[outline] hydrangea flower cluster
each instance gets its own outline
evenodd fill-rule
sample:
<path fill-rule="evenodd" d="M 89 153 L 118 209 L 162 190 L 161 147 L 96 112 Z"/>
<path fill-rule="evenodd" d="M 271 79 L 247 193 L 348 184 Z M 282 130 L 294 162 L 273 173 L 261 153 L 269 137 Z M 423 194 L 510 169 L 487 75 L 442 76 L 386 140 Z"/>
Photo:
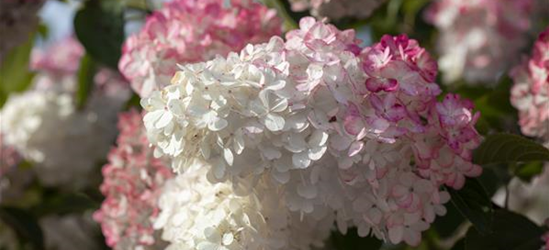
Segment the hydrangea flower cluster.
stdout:
<path fill-rule="evenodd" d="M 0 178 L 6 174 L 13 167 L 19 163 L 21 159 L 21 157 L 14 147 L 5 144 L 3 139 L 4 135 L 0 134 L 0 153 L 1 157 L 0 162 Z"/>
<path fill-rule="evenodd" d="M 171 169 L 160 159 L 154 158 L 152 151 L 147 140 L 142 122 L 142 115 L 135 111 L 119 114 L 118 127 L 120 131 L 117 141 L 117 147 L 110 150 L 109 157 L 109 163 L 102 168 L 104 180 L 100 188 L 106 199 L 102 204 L 101 209 L 94 214 L 94 219 L 101 224 L 108 245 L 116 249 L 161 249 L 162 243 L 158 234 L 154 232 L 152 223 L 158 214 L 157 200 L 162 186 L 167 180 L 173 177 Z"/>
<path fill-rule="evenodd" d="M 549 145 L 549 26 L 538 37 L 534 44 L 532 54 L 530 58 L 514 68 L 510 74 L 514 81 L 514 85 L 511 91 L 511 103 L 519 112 L 519 123 L 522 133 L 526 135 L 540 138 L 547 148 Z M 546 194 L 539 190 L 545 190 L 549 183 L 549 164 L 545 164 L 544 169 L 544 173 L 534 179 L 530 185 L 525 185 L 518 181 L 514 183 L 516 185 L 510 187 L 513 198 L 513 209 L 523 212 L 539 220 L 545 218 L 546 227 L 549 226 L 549 220 L 546 213 L 547 203 Z M 549 250 L 549 231 L 541 237 L 544 243 L 541 249 L 545 250 Z M 530 206 L 524 208 L 525 201 L 530 201 Z"/>
<path fill-rule="evenodd" d="M 436 26 L 440 31 L 440 36 L 438 40 L 438 46 L 440 54 L 439 65 L 444 74 L 445 83 L 450 83 L 461 77 L 471 84 L 496 82 L 497 76 L 518 60 L 521 48 L 526 44 L 526 32 L 530 27 L 530 19 L 532 11 L 533 0 L 477 0 L 473 1 L 451 0 L 438 0 L 431 5 L 427 13 L 427 20 Z"/>
<path fill-rule="evenodd" d="M 363 19 L 368 17 L 382 4 L 387 0 L 290 0 L 292 11 L 304 11 L 310 9 L 311 14 L 317 17 L 326 17 L 333 20 L 338 20 L 344 18 L 354 18 Z"/>
<path fill-rule="evenodd" d="M 44 2 L 44 0 L 2 0 L 0 3 L 0 29 L 2 38 L 2 42 L 0 44 L 0 65 L 9 51 L 29 39 L 29 35 L 33 32 L 38 24 L 39 19 L 37 15 L 38 10 L 39 10 Z"/>
<path fill-rule="evenodd" d="M 247 196 L 240 196 L 234 193 L 232 186 L 226 183 L 211 184 L 207 179 L 207 167 L 197 163 L 191 166 L 188 172 L 167 182 L 159 202 L 161 213 L 155 223 L 155 227 L 163 230 L 162 238 L 172 243 L 167 249 L 173 250 L 182 249 L 218 249 L 225 250 L 256 249 L 260 250 L 273 249 L 308 249 L 312 246 L 322 246 L 323 240 L 329 236 L 332 222 L 329 218 L 317 221 L 310 218 L 301 218 L 295 214 L 291 214 L 279 200 L 281 194 L 280 190 L 269 188 L 259 185 L 253 193 Z"/>
<path fill-rule="evenodd" d="M 543 139 L 545 143 L 549 143 L 549 48 L 549 26 L 544 32 L 540 34 L 534 45 L 531 58 L 514 68 L 511 74 L 514 81 L 514 85 L 511 91 L 511 102 L 514 107 L 518 109 L 520 118 L 519 123 L 524 134 L 530 136 L 538 137 Z"/>
<path fill-rule="evenodd" d="M 86 176 L 99 160 L 107 154 L 109 146 L 116 136 L 116 115 L 129 97 L 129 90 L 126 84 L 119 75 L 107 69 L 102 69 L 96 74 L 94 79 L 96 86 L 85 107 L 78 109 L 75 104 L 74 93 L 76 86 L 76 68 L 71 65 L 78 65 L 78 60 L 84 50 L 79 46 L 72 46 L 76 43 L 70 41 L 51 48 L 46 54 L 53 55 L 63 54 L 68 56 L 64 57 L 48 56 L 41 57 L 44 62 L 34 61 L 33 66 L 41 65 L 45 68 L 37 67 L 38 73 L 34 79 L 34 85 L 32 89 L 21 94 L 11 95 L 1 111 L 1 128 L 7 145 L 15 147 L 24 158 L 35 163 L 35 169 L 40 180 L 46 185 L 85 185 L 90 178 L 79 178 Z M 75 177 L 81 181 L 74 182 Z M 63 68 L 55 68 L 58 64 Z M 50 65 L 47 61 L 54 63 Z"/>
<path fill-rule="evenodd" d="M 58 43 L 54 43 L 51 47 L 45 50 L 43 49 L 36 49 L 32 50 L 30 66 L 31 70 L 39 71 L 42 73 L 52 75 L 52 78 L 56 80 L 64 77 L 74 75 L 77 71 L 79 67 L 79 62 L 85 51 L 81 44 L 76 39 L 69 37 Z M 60 84 L 57 82 L 49 82 L 42 80 L 40 88 L 47 89 Z M 62 85 L 57 87 L 63 87 Z"/>
<path fill-rule="evenodd" d="M 481 140 L 474 126 L 479 115 L 472 112 L 472 103 L 450 93 L 441 103 L 436 100 L 441 91 L 435 83 L 437 64 L 415 40 L 404 36 L 385 36 L 375 45 L 361 49 L 353 30 L 340 31 L 333 26 L 308 17 L 300 20 L 300 29 L 287 32 L 286 41 L 276 36 L 267 43 L 247 46 L 240 52 L 201 63 L 182 65 L 170 84 L 141 101 L 146 113 L 144 121 L 150 141 L 155 147 L 155 156 L 168 156 L 172 161 L 172 168 L 186 176 L 193 173 L 195 164 L 203 164 L 211 183 L 229 183 L 236 194 L 245 197 L 254 196 L 263 197 L 262 190 L 280 190 L 277 197 L 290 213 L 308 220 L 332 218 L 343 233 L 351 226 L 356 226 L 360 236 L 372 235 L 396 243 L 403 242 L 418 246 L 422 230 L 426 230 L 436 217 L 445 213 L 444 203 L 449 200 L 449 194 L 441 189 L 442 184 L 459 190 L 467 177 L 479 176 L 481 168 L 471 163 L 471 152 Z M 164 231 L 175 230 L 171 224 L 163 224 Z"/>
<path fill-rule="evenodd" d="M 167 85 L 177 69 L 177 63 L 192 63 L 211 59 L 216 55 L 226 55 L 231 51 L 239 50 L 249 43 L 266 42 L 270 37 L 281 33 L 281 21 L 276 15 L 275 11 L 251 0 L 231 0 L 231 8 L 224 8 L 224 0 L 176 0 L 165 4 L 163 8 L 155 12 L 148 18 L 141 32 L 130 37 L 125 42 L 119 68 L 123 75 L 130 81 L 133 88 L 140 96 L 148 96 L 152 91 Z"/>
<path fill-rule="evenodd" d="M 9 200 L 13 198 L 18 198 L 24 189 L 20 188 L 23 187 L 28 183 L 29 176 L 21 173 L 17 167 L 22 159 L 21 155 L 17 152 L 15 148 L 4 143 L 3 135 L 0 132 L 0 202 L 5 202 L 6 198 Z M 22 177 L 24 178 L 17 178 Z"/>

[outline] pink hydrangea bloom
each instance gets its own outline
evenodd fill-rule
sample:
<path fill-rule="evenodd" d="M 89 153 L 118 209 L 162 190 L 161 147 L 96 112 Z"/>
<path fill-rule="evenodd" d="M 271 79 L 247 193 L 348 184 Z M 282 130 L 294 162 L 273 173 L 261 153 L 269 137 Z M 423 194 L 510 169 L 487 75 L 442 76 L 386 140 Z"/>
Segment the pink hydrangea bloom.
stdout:
<path fill-rule="evenodd" d="M 171 78 L 177 69 L 177 64 L 192 63 L 211 59 L 217 55 L 226 56 L 229 52 L 241 50 L 246 44 L 264 42 L 274 35 L 279 35 L 281 31 L 281 21 L 276 15 L 275 11 L 251 0 L 232 0 L 230 9 L 223 6 L 224 0 L 176 0 L 166 4 L 163 8 L 155 12 L 148 18 L 142 31 L 128 38 L 123 47 L 123 53 L 119 65 L 119 69 L 130 82 L 134 90 L 141 96 L 148 96 L 151 91 L 169 84 Z"/>
<path fill-rule="evenodd" d="M 369 17 L 375 9 L 376 9 L 387 0 L 290 0 L 292 11 L 303 11 L 310 9 L 311 14 L 317 17 L 327 17 L 331 19 L 336 20 L 347 17 L 363 19 Z"/>
<path fill-rule="evenodd" d="M 510 74 L 514 81 L 514 85 L 511 91 L 511 102 L 515 108 L 519 110 L 519 123 L 524 134 L 530 136 L 540 137 L 545 142 L 549 142 L 549 48 L 549 27 L 541 34 L 534 45 L 531 57 L 520 65 L 515 67 Z"/>
<path fill-rule="evenodd" d="M 445 82 L 450 83 L 462 77 L 470 84 L 481 82 L 495 82 L 498 76 L 518 59 L 520 51 L 526 43 L 527 31 L 531 26 L 530 22 L 534 0 L 476 0 L 472 1 L 454 0 L 437 0 L 429 8 L 427 14 L 427 20 L 436 26 L 440 31 L 440 36 L 438 40 L 438 47 L 440 55 L 439 65 L 444 74 Z"/>
<path fill-rule="evenodd" d="M 31 58 L 31 69 L 41 71 L 45 71 L 51 74 L 62 75 L 66 74 L 68 75 L 76 73 L 79 67 L 79 62 L 85 51 L 81 44 L 73 37 L 69 37 L 52 45 L 48 50 L 38 49 L 33 50 Z"/>
<path fill-rule="evenodd" d="M 152 247 L 162 245 L 152 226 L 153 219 L 158 215 L 157 201 L 160 189 L 166 180 L 172 178 L 171 171 L 162 160 L 153 157 L 153 150 L 149 146 L 142 123 L 142 117 L 136 110 L 125 113 L 120 113 L 118 127 L 120 131 L 117 141 L 117 146 L 110 151 L 108 164 L 104 166 L 102 171 L 104 180 L 99 190 L 107 197 L 102 204 L 101 209 L 94 214 L 94 219 L 100 223 L 108 245 L 116 249 L 157 249 Z"/>
<path fill-rule="evenodd" d="M 418 42 L 405 36 L 383 36 L 380 42 L 362 50 L 353 30 L 339 30 L 334 26 L 307 16 L 300 21 L 300 28 L 286 33 L 286 40 L 275 36 L 267 43 L 247 46 L 238 54 L 234 53 L 205 62 L 184 65 L 176 74 L 171 83 L 140 102 L 146 111 L 144 122 L 151 143 L 156 146 L 155 153 L 169 157 L 175 170 L 187 175 L 197 161 L 205 164 L 211 182 L 231 182 L 238 193 L 244 195 L 261 191 L 254 189 L 261 183 L 281 191 L 280 202 L 290 211 L 307 218 L 333 219 L 342 233 L 350 226 L 356 226 L 360 236 L 372 235 L 395 243 L 420 244 L 421 235 L 437 217 L 446 213 L 444 205 L 450 197 L 440 186 L 445 185 L 455 189 L 461 189 L 467 178 L 480 175 L 481 168 L 471 162 L 471 152 L 482 140 L 474 127 L 479 115 L 473 111 L 472 103 L 452 94 L 448 95 L 440 103 L 437 98 L 441 91 L 436 83 L 437 64 Z"/>

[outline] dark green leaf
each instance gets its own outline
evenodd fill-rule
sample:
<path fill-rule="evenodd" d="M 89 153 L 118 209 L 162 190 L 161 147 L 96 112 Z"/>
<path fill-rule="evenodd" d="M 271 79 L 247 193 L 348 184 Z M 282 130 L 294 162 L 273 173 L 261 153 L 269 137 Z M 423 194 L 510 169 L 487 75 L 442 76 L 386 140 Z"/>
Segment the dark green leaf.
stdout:
<path fill-rule="evenodd" d="M 479 147 L 474 151 L 473 158 L 473 162 L 480 165 L 484 165 L 496 163 L 525 162 L 532 161 L 549 161 L 549 150 L 541 145 L 523 137 L 517 135 L 504 133 L 495 134 L 489 135 Z"/>
<path fill-rule="evenodd" d="M 522 180 L 526 182 L 530 182 L 533 177 L 542 173 L 543 171 L 544 164 L 541 162 L 530 162 L 518 166 L 516 171 L 515 172 L 515 176 L 519 177 Z"/>
<path fill-rule="evenodd" d="M 477 178 L 482 185 L 485 189 L 488 196 L 491 197 L 503 186 L 507 184 L 513 177 L 508 170 L 508 164 L 494 164 L 483 168 L 482 174 Z"/>
<path fill-rule="evenodd" d="M 0 64 L 0 107 L 6 100 L 9 94 L 13 92 L 21 92 L 27 89 L 32 82 L 34 75 L 29 69 L 30 54 L 34 43 L 34 35 L 32 35 L 26 42 L 11 50 Z"/>
<path fill-rule="evenodd" d="M 455 243 L 451 249 L 452 250 L 465 250 L 465 238 L 463 238 L 461 239 Z"/>
<path fill-rule="evenodd" d="M 134 108 L 139 110 L 143 109 L 142 108 L 140 104 L 140 100 L 141 98 L 135 93 L 133 93 L 130 99 L 126 102 L 125 109 L 126 110 L 128 110 Z"/>
<path fill-rule="evenodd" d="M 484 188 L 477 179 L 467 179 L 467 180 L 464 186 L 461 190 L 456 190 L 449 188 L 447 189 L 451 196 L 451 202 L 465 218 L 469 220 L 478 231 L 482 234 L 486 234 L 490 232 L 493 212 L 491 201 Z"/>
<path fill-rule="evenodd" d="M 523 216 L 506 210 L 497 210 L 494 215 L 493 228 L 492 232 L 487 235 L 481 235 L 475 230 L 469 229 L 466 236 L 465 245 L 467 250 L 499 250 L 503 249 L 508 250 L 539 250 L 543 244 L 541 237 L 544 231 L 538 226 Z"/>
<path fill-rule="evenodd" d="M 48 37 L 49 33 L 49 28 L 44 24 L 39 24 L 37 31 L 40 36 L 42 39 L 46 39 Z"/>
<path fill-rule="evenodd" d="M 446 238 L 451 237 L 458 228 L 465 220 L 458 210 L 454 204 L 450 202 L 446 204 L 447 213 L 443 216 L 438 216 L 433 223 L 433 227 L 441 238 Z"/>
<path fill-rule="evenodd" d="M 47 198 L 40 204 L 33 209 L 35 214 L 44 215 L 52 214 L 63 215 L 74 213 L 81 213 L 88 210 L 97 210 L 100 205 L 91 199 L 86 195 L 82 193 L 71 193 L 69 194 L 57 194 Z"/>
<path fill-rule="evenodd" d="M 88 0 L 83 9 L 79 10 L 76 15 L 74 21 L 75 33 L 79 40 L 83 45 L 88 53 L 98 62 L 102 63 L 111 68 L 116 69 L 121 53 L 121 49 L 124 38 L 124 22 L 122 13 L 119 9 L 112 7 L 108 7 L 97 0 Z M 107 3 L 113 1 L 102 1 Z"/>
<path fill-rule="evenodd" d="M 78 71 L 77 77 L 78 81 L 78 88 L 76 94 L 76 106 L 81 109 L 85 106 L 87 100 L 91 93 L 94 86 L 94 78 L 96 71 L 96 67 L 94 62 L 92 58 L 86 53 L 82 58 L 80 62 L 80 67 Z"/>
<path fill-rule="evenodd" d="M 18 208 L 5 206 L 0 206 L 0 218 L 3 222 L 12 227 L 18 236 L 23 242 L 27 242 L 31 244 L 33 248 L 32 249 L 40 250 L 44 250 L 44 243 L 43 234 L 41 229 L 35 217 L 30 213 L 24 210 Z"/>
<path fill-rule="evenodd" d="M 340 233 L 335 231 L 332 232 L 331 236 L 331 240 L 333 245 L 335 249 L 340 250 L 362 250 L 366 249 L 371 250 L 375 250 L 380 248 L 382 244 L 382 241 L 378 239 L 373 236 L 363 237 L 359 237 L 356 228 L 349 228 L 346 235 Z"/>

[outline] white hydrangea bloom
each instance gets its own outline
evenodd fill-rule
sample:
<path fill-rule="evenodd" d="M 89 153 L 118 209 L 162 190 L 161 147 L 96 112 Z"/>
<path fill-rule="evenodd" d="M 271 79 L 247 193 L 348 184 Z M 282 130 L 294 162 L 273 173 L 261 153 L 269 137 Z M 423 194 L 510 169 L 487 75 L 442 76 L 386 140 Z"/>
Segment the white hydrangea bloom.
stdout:
<path fill-rule="evenodd" d="M 279 200 L 280 195 L 277 189 L 257 189 L 253 194 L 246 196 L 239 196 L 233 192 L 231 185 L 224 183 L 212 184 L 207 180 L 205 167 L 198 164 L 193 164 L 188 174 L 178 176 L 166 183 L 164 191 L 159 201 L 161 212 L 155 223 L 155 228 L 163 230 L 162 238 L 172 244 L 166 249 L 173 250 L 186 250 L 197 249 L 201 250 L 274 249 L 308 249 L 312 246 L 323 246 L 323 241 L 329 234 L 331 226 L 330 220 L 315 221 L 306 218 L 302 220 L 297 214 L 290 213 Z"/>
<path fill-rule="evenodd" d="M 10 96 L 0 114 L 2 118 L 0 122 L 6 143 L 15 147 L 26 159 L 36 163 L 35 168 L 38 178 L 46 185 L 61 185 L 82 186 L 86 184 L 87 176 L 98 161 L 105 157 L 116 135 L 116 127 L 117 113 L 122 107 L 128 95 L 127 90 L 114 87 L 111 93 L 94 94 L 82 111 L 76 108 L 73 91 L 59 86 L 47 89 L 40 89 L 44 82 L 52 80 L 46 75 L 39 75 L 36 83 L 37 89 Z M 63 80 L 72 84 L 55 83 L 64 86 L 75 86 L 74 78 Z"/>
<path fill-rule="evenodd" d="M 355 225 L 361 238 L 370 234 L 393 243 L 405 242 L 411 245 L 419 245 L 422 231 L 426 231 L 436 216 L 446 213 L 443 204 L 449 200 L 449 195 L 439 187 L 444 184 L 459 190 L 467 177 L 479 176 L 481 168 L 470 162 L 470 150 L 478 144 L 479 138 L 473 126 L 478 116 L 472 113 L 470 103 L 456 95 L 449 95 L 439 104 L 435 98 L 440 92 L 435 82 L 437 65 L 417 42 L 404 36 L 384 36 L 381 42 L 361 51 L 352 30 L 340 31 L 333 26 L 304 17 L 300 23 L 300 29 L 287 32 L 286 43 L 279 37 L 272 38 L 269 43 L 248 46 L 238 54 L 234 53 L 203 63 L 182 65 L 169 85 L 140 102 L 146 111 L 144 121 L 150 142 L 156 146 L 154 155 L 172 158 L 172 167 L 185 176 L 194 174 L 193 165 L 202 163 L 209 181 L 213 183 L 230 183 L 235 194 L 252 197 L 277 196 L 281 207 L 301 218 L 314 221 L 333 220 L 341 232 Z M 262 193 L 263 187 L 273 187 L 277 194 Z M 187 230 L 177 229 L 174 234 L 180 234 Z M 190 232 L 195 235 L 205 235 L 201 232 Z"/>

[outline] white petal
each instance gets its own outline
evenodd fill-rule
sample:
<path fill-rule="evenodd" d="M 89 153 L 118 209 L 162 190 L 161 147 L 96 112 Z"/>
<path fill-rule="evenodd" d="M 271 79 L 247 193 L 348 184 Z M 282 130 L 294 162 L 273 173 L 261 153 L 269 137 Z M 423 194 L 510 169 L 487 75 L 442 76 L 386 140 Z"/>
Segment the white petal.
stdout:
<path fill-rule="evenodd" d="M 234 133 L 233 142 L 234 151 L 239 155 L 241 154 L 245 147 L 245 142 L 242 134 L 242 130 L 239 130 Z"/>
<path fill-rule="evenodd" d="M 320 159 L 323 156 L 327 149 L 327 146 L 322 146 L 324 147 L 318 147 L 310 149 L 309 152 L 308 156 L 310 159 L 315 161 Z"/>
<path fill-rule="evenodd" d="M 278 80 L 271 82 L 269 86 L 265 89 L 274 90 L 279 90 L 283 89 L 286 85 L 286 81 L 282 80 Z"/>
<path fill-rule="evenodd" d="M 421 218 L 421 211 L 415 211 L 417 212 L 409 213 L 404 213 L 404 222 L 406 225 L 410 225 L 415 223 L 419 221 Z"/>
<path fill-rule="evenodd" d="M 312 199 L 316 197 L 317 195 L 317 190 L 316 186 L 312 185 L 309 185 L 299 184 L 297 188 L 297 191 L 299 195 L 303 197 L 308 199 Z"/>
<path fill-rule="evenodd" d="M 157 110 L 150 112 L 146 113 L 143 119 L 144 125 L 148 128 L 153 128 L 156 121 L 158 121 L 163 114 L 164 112 L 163 108 L 162 110 Z"/>
<path fill-rule="evenodd" d="M 219 246 L 215 244 L 210 242 L 204 242 L 206 241 L 202 242 L 201 242 L 196 246 L 197 250 L 219 250 Z"/>
<path fill-rule="evenodd" d="M 212 122 L 208 124 L 208 128 L 213 131 L 219 131 L 227 127 L 228 123 L 225 119 L 220 118 L 216 117 L 213 122 Z"/>
<path fill-rule="evenodd" d="M 163 156 L 164 154 L 161 149 L 160 147 L 155 147 L 153 152 L 153 156 L 156 158 L 159 158 Z"/>
<path fill-rule="evenodd" d="M 178 99 L 173 99 L 168 102 L 168 107 L 170 111 L 171 112 L 177 115 L 180 115 L 184 113 L 183 103 Z"/>
<path fill-rule="evenodd" d="M 348 148 L 352 142 L 353 141 L 349 138 L 344 136 L 336 135 L 330 137 L 330 146 L 335 149 L 339 151 L 342 151 Z"/>
<path fill-rule="evenodd" d="M 172 113 L 168 111 L 164 111 L 158 120 L 155 124 L 155 127 L 159 129 L 166 127 L 171 121 L 172 121 L 173 117 Z"/>
<path fill-rule="evenodd" d="M 232 166 L 234 161 L 234 156 L 231 150 L 226 148 L 224 150 L 224 157 L 229 166 Z"/>
<path fill-rule="evenodd" d="M 272 112 L 280 112 L 284 111 L 288 107 L 288 103 L 287 99 L 281 98 L 280 99 L 276 101 L 276 102 L 271 109 Z"/>
<path fill-rule="evenodd" d="M 283 129 L 284 128 L 285 120 L 280 116 L 272 114 L 268 113 L 270 114 L 267 114 L 264 120 L 265 126 L 271 131 L 279 131 Z"/>
<path fill-rule="evenodd" d="M 391 242 L 391 243 L 396 244 L 400 243 L 402 241 L 403 235 L 403 226 L 399 225 L 397 225 L 390 228 L 389 229 L 389 238 Z"/>
<path fill-rule="evenodd" d="M 204 231 L 204 237 L 210 241 L 213 242 L 218 242 L 221 240 L 221 236 L 218 231 L 218 230 L 212 227 L 206 227 Z"/>
<path fill-rule="evenodd" d="M 298 153 L 293 155 L 292 157 L 292 161 L 294 166 L 299 169 L 304 169 L 308 167 L 310 165 L 311 161 L 308 156 L 308 152 L 301 152 L 303 153 Z"/>
<path fill-rule="evenodd" d="M 231 233 L 225 233 L 223 236 L 223 237 L 222 241 L 223 245 L 227 246 L 232 244 L 234 239 L 234 235 Z"/>
<path fill-rule="evenodd" d="M 360 153 L 363 148 L 364 144 L 362 141 L 356 141 L 352 143 L 349 149 L 349 150 L 348 154 L 350 158 L 351 157 L 359 153 Z"/>
<path fill-rule="evenodd" d="M 412 246 L 418 246 L 421 240 L 421 233 L 417 231 L 410 230 L 406 230 L 408 231 L 404 234 L 404 239 L 406 243 Z"/>
<path fill-rule="evenodd" d="M 288 138 L 288 144 L 286 145 L 286 149 L 290 151 L 290 152 L 297 153 L 304 151 L 306 148 L 307 150 L 307 144 L 304 139 L 300 134 L 290 134 Z"/>
<path fill-rule="evenodd" d="M 225 173 L 225 163 L 223 162 L 224 161 L 219 159 L 219 161 L 218 159 L 214 165 L 213 163 L 212 170 L 215 178 L 220 179 L 221 179 L 224 177 Z"/>
<path fill-rule="evenodd" d="M 371 208 L 369 211 L 368 215 L 371 221 L 377 224 L 381 221 L 382 215 L 381 211 L 377 208 Z"/>
<path fill-rule="evenodd" d="M 327 133 L 320 130 L 315 130 L 312 134 L 309 140 L 309 146 L 314 147 L 322 146 L 325 145 L 329 137 Z"/>
<path fill-rule="evenodd" d="M 261 147 L 260 150 L 263 156 L 268 160 L 272 160 L 280 158 L 282 155 L 282 153 L 280 151 L 273 147 Z"/>
<path fill-rule="evenodd" d="M 288 171 L 282 172 L 276 171 L 272 171 L 272 174 L 273 178 L 281 184 L 286 184 L 290 179 L 290 172 Z"/>
<path fill-rule="evenodd" d="M 200 145 L 200 149 L 201 153 L 204 158 L 205 159 L 209 159 L 211 153 L 210 146 L 212 146 L 204 142 L 201 142 Z"/>

